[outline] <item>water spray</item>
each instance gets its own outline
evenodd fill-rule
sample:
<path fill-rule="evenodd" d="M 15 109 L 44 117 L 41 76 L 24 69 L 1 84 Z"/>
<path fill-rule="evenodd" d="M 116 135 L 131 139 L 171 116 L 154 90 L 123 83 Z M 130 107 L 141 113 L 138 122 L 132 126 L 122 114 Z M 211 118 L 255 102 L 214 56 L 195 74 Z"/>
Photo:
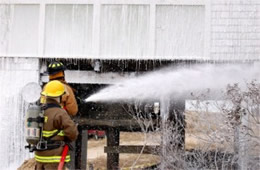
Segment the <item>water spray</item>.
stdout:
<path fill-rule="evenodd" d="M 139 100 L 143 101 L 156 100 L 158 101 L 163 98 L 168 97 L 172 99 L 192 99 L 192 94 L 201 93 L 205 90 L 210 91 L 213 98 L 217 99 L 221 95 L 221 91 L 229 84 L 239 83 L 242 87 L 246 85 L 249 81 L 256 80 L 260 77 L 260 70 L 256 67 L 252 67 L 252 65 L 233 64 L 217 65 L 205 64 L 188 68 L 175 68 L 171 67 L 150 73 L 146 74 L 142 76 L 126 80 L 117 84 L 107 87 L 96 93 L 84 100 L 87 102 L 96 102 L 105 101 L 109 102 L 116 101 L 130 101 Z"/>

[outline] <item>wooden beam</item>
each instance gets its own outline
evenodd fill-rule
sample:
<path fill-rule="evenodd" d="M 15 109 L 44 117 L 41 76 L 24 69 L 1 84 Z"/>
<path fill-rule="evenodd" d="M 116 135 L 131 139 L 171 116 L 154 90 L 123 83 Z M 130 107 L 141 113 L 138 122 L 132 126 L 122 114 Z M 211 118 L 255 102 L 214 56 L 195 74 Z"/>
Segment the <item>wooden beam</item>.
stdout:
<path fill-rule="evenodd" d="M 161 147 L 158 145 L 151 145 L 147 146 L 137 145 L 128 145 L 124 146 L 120 146 L 106 147 L 104 148 L 104 152 L 107 153 L 129 153 L 138 154 L 142 152 L 144 154 L 154 154 L 158 155 L 160 152 Z"/>
<path fill-rule="evenodd" d="M 78 128 L 79 134 L 77 139 L 75 143 L 75 156 L 74 160 L 75 160 L 74 168 L 77 169 L 86 169 L 87 165 L 87 143 L 88 139 L 87 130 L 85 130 L 80 126 L 78 126 Z"/>
<path fill-rule="evenodd" d="M 115 84 L 119 82 L 121 82 L 127 79 L 132 78 L 136 76 L 136 73 L 132 72 L 133 73 L 114 73 L 110 72 L 106 73 L 98 73 L 94 71 L 65 71 L 66 81 L 69 83 L 89 84 Z M 48 82 L 49 80 L 47 75 L 42 75 L 41 80 L 44 82 Z"/>
<path fill-rule="evenodd" d="M 0 4 L 37 4 L 41 3 L 50 4 L 92 4 L 99 3 L 103 5 L 110 4 L 126 4 L 143 5 L 147 5 L 151 3 L 151 2 L 162 5 L 204 5 L 206 0 L 163 0 L 164 1 L 160 0 L 1 0 Z"/>
<path fill-rule="evenodd" d="M 103 120 L 99 120 L 83 118 L 82 117 L 77 121 L 80 125 L 95 126 L 101 126 L 118 127 L 122 126 L 133 127 L 140 127 L 140 125 L 134 120 L 108 120 L 110 119 Z"/>

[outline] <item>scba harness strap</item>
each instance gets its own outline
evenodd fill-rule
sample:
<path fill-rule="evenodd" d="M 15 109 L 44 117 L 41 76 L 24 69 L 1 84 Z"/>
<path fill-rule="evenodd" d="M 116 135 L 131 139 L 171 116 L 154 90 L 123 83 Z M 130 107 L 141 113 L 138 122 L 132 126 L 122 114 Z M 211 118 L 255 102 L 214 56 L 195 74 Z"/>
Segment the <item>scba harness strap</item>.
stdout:
<path fill-rule="evenodd" d="M 65 142 L 63 141 L 59 141 L 51 140 L 47 141 L 43 140 L 44 141 L 39 141 L 39 142 L 36 149 L 34 150 L 38 151 L 42 151 L 56 149 L 62 146 L 65 146 Z"/>
<path fill-rule="evenodd" d="M 27 119 L 27 122 L 32 122 L 43 123 L 44 122 L 44 118 L 39 116 L 35 118 L 31 118 L 31 117 Z"/>
<path fill-rule="evenodd" d="M 61 106 L 57 104 L 53 103 L 48 103 L 42 106 L 43 111 L 44 110 L 46 110 L 50 108 L 56 108 L 54 107 L 61 108 Z"/>

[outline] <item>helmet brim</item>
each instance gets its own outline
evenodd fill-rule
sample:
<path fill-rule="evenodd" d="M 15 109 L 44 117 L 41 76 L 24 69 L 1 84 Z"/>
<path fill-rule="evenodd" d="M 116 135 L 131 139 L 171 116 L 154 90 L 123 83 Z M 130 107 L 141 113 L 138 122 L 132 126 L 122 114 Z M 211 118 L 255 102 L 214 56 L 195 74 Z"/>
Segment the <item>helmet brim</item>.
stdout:
<path fill-rule="evenodd" d="M 54 98 L 59 97 L 65 94 L 65 92 L 61 92 L 59 91 L 55 93 L 48 93 L 44 91 L 40 94 L 47 97 Z"/>

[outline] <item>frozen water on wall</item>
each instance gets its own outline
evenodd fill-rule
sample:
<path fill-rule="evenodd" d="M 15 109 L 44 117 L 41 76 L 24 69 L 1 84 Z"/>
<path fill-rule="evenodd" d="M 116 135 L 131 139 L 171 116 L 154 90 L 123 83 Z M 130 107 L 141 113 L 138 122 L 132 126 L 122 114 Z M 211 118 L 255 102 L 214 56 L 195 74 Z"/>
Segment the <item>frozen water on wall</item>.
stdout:
<path fill-rule="evenodd" d="M 29 157 L 29 152 L 23 147 L 27 144 L 25 143 L 24 126 L 24 121 L 25 111 L 29 104 L 23 101 L 21 94 L 21 90 L 24 85 L 30 82 L 39 82 L 39 74 L 38 70 L 39 66 L 39 62 L 38 59 L 22 58 L 8 58 L 0 57 L 0 95 L 0 118 L 1 122 L 0 131 L 0 149 L 1 169 L 14 169 L 18 167 L 25 159 Z"/>
<path fill-rule="evenodd" d="M 1 23 L 0 30 L 0 55 L 3 56 L 9 55 L 13 56 L 22 55 L 29 55 L 27 56 L 37 55 L 38 51 L 38 36 L 39 24 L 38 26 L 39 20 L 39 6 L 35 5 L 0 5 L 0 25 Z"/>
<path fill-rule="evenodd" d="M 205 9 L 203 5 L 157 5 L 152 10 L 150 5 L 138 4 L 103 4 L 98 7 L 93 4 L 82 4 L 78 5 L 72 4 L 45 4 L 45 11 L 41 10 L 39 4 L 32 5 L 28 4 L 18 4 L 0 5 L 0 21 L 1 25 L 0 32 L 0 55 L 5 56 L 58 56 L 56 57 L 66 56 L 70 58 L 74 57 L 91 58 L 91 57 L 109 59 L 141 59 L 156 58 L 161 59 L 166 58 L 170 59 L 177 58 L 188 58 L 202 57 L 204 53 Z"/>
<path fill-rule="evenodd" d="M 1 24 L 0 31 L 0 51 L 1 53 L 5 53 L 7 50 L 7 37 L 10 27 L 9 29 L 10 23 L 10 6 L 4 5 L 0 5 L 0 26 Z"/>
<path fill-rule="evenodd" d="M 205 17 L 205 10 L 204 6 L 197 6 L 165 5 L 157 5 L 156 18 L 156 56 L 175 56 L 176 58 L 180 58 L 183 56 L 188 56 L 192 57 L 199 56 L 203 56 L 204 51 L 204 47 Z"/>
<path fill-rule="evenodd" d="M 24 123 L 25 111 L 28 106 L 28 103 L 24 102 L 21 95 L 21 90 L 24 85 L 30 82 L 39 82 L 39 63 L 38 59 L 24 58 L 20 58 L 0 57 L 0 112 L 0 118 L 1 122 L 0 131 L 0 149 L 1 169 L 11 169 L 9 170 L 17 169 L 25 159 L 30 157 L 29 152 L 25 150 L 25 144 L 26 146 L 24 131 Z M 28 54 L 32 55 L 37 53 L 38 46 L 37 42 L 38 26 L 38 7 L 34 5 L 0 5 L 0 55 L 4 56 L 8 54 L 10 55 L 23 54 L 23 55 Z"/>
<path fill-rule="evenodd" d="M 100 54 L 106 56 L 144 56 L 149 54 L 149 6 L 147 5 L 104 5 L 101 9 L 101 17 Z"/>
<path fill-rule="evenodd" d="M 44 54 L 47 55 L 87 55 L 92 55 L 92 37 L 93 15 L 93 5 L 47 5 L 46 7 L 45 40 Z"/>

